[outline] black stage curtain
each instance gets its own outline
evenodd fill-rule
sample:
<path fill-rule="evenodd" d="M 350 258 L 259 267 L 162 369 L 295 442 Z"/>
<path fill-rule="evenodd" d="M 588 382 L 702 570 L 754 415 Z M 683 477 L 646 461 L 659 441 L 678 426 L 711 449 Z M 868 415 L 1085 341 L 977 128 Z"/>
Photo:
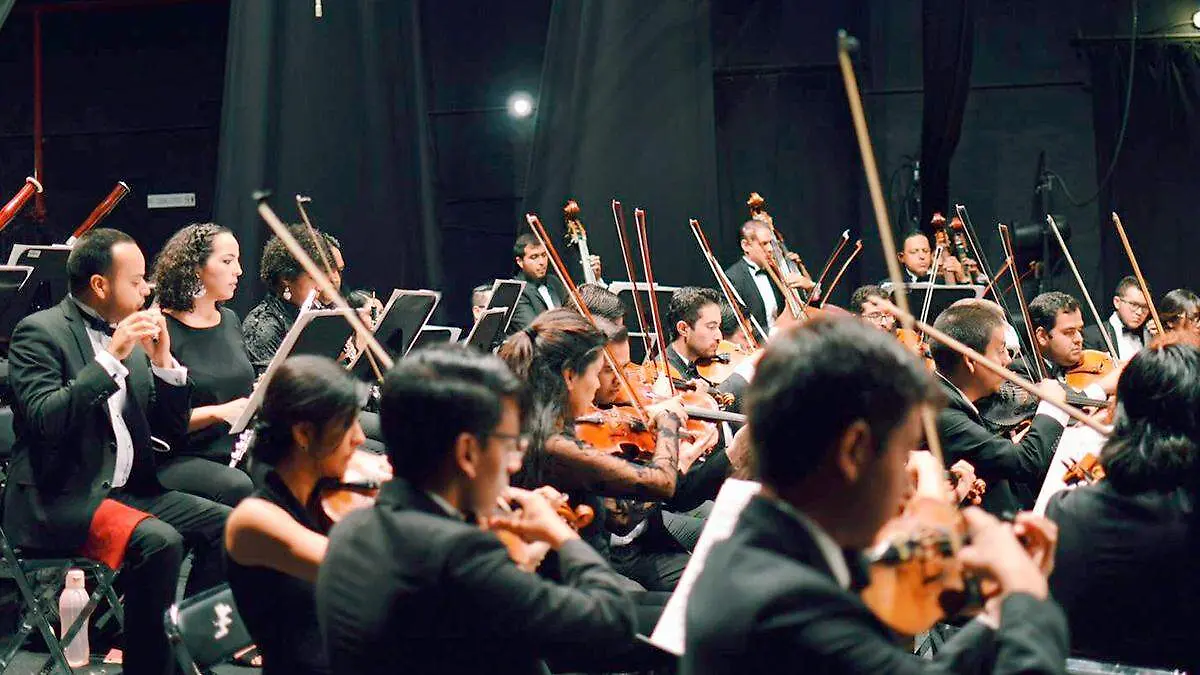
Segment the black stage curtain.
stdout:
<path fill-rule="evenodd" d="M 346 286 L 377 288 L 383 294 L 394 288 L 437 287 L 439 251 L 429 185 L 427 129 L 417 0 L 371 0 L 324 3 L 324 18 L 315 18 L 313 3 L 290 0 L 234 0 L 231 8 L 215 219 L 234 230 L 240 241 L 246 278 L 257 278 L 259 256 L 270 231 L 257 215 L 251 193 L 263 187 L 274 191 L 271 204 L 286 222 L 299 221 L 294 199 L 297 192 L 312 197 L 309 213 L 316 226 L 340 238 L 348 267 Z M 247 283 L 234 303 L 244 311 L 262 296 L 261 283 Z"/>
<path fill-rule="evenodd" d="M 922 4 L 923 106 L 921 148 L 921 227 L 927 228 L 934 212 L 949 214 L 949 186 L 952 158 L 959 142 L 970 84 L 974 42 L 974 0 L 925 0 Z"/>
<path fill-rule="evenodd" d="M 649 2 L 642 0 L 556 0 L 552 7 L 524 210 L 537 213 L 556 238 L 563 231 L 562 208 L 569 197 L 579 201 L 592 252 L 603 256 L 607 280 L 625 279 L 610 209 L 613 197 L 623 201 L 632 237 L 634 206 L 647 210 L 656 281 L 664 285 L 699 283 L 712 286 L 712 278 L 688 231 L 688 218 L 697 218 L 715 234 L 718 216 L 709 0 Z M 577 255 L 575 263 L 569 263 L 573 276 L 578 268 Z M 523 220 L 515 231 L 529 231 Z"/>
<path fill-rule="evenodd" d="M 1150 289 L 1157 298 L 1173 288 L 1197 286 L 1193 256 L 1200 247 L 1200 230 L 1196 226 L 1195 196 L 1200 193 L 1200 42 L 1146 42 L 1137 46 L 1131 107 L 1125 136 L 1111 179 L 1101 195 L 1100 224 L 1104 297 L 1096 302 L 1106 312 L 1108 292 L 1122 276 L 1133 273 L 1111 220 L 1112 211 L 1119 213 Z M 1129 46 L 1126 41 L 1095 45 L 1087 51 L 1092 68 L 1098 180 L 1102 179 L 1115 151 L 1124 106 L 1129 65 Z"/>

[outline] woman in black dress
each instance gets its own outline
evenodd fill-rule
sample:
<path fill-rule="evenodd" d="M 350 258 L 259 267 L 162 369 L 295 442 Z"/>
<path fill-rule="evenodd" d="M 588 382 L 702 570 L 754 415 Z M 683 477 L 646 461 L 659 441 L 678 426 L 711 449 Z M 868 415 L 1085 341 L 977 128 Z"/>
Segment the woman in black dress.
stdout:
<path fill-rule="evenodd" d="M 153 273 L 158 303 L 167 319 L 173 355 L 187 368 L 192 387 L 192 410 L 187 436 L 167 439 L 172 448 L 168 458 L 159 463 L 158 476 L 164 487 L 193 494 L 232 506 L 252 492 L 251 480 L 244 471 L 228 466 L 236 438 L 229 433 L 231 424 L 242 413 L 254 383 L 255 374 L 242 343 L 242 328 L 237 314 L 221 305 L 233 297 L 242 273 L 237 240 L 228 229 L 212 223 L 192 224 L 180 230 L 167 241 L 155 262 Z"/>
<path fill-rule="evenodd" d="M 313 356 L 295 356 L 283 363 L 269 382 L 250 451 L 256 462 L 267 467 L 261 487 L 234 509 L 228 520 L 225 536 L 228 579 L 244 621 L 263 655 L 264 674 L 323 675 L 331 672 L 316 618 L 314 584 L 329 541 L 318 513 L 320 496 L 317 486 L 324 479 L 341 480 L 349 469 L 365 479 L 386 480 L 392 476 L 385 460 L 359 450 L 365 439 L 357 419 L 366 389 L 331 360 Z"/>

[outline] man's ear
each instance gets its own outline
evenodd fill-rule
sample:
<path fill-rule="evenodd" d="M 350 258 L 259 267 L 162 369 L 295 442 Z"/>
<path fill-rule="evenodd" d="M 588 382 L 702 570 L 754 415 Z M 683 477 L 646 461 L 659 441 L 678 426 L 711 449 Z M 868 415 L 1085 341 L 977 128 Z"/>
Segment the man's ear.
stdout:
<path fill-rule="evenodd" d="M 475 436 L 464 432 L 459 434 L 455 441 L 453 456 L 456 467 L 469 479 L 474 480 L 478 475 L 482 449 L 478 440 Z"/>
<path fill-rule="evenodd" d="M 93 274 L 89 280 L 89 288 L 93 294 L 102 299 L 106 298 L 111 287 L 111 285 L 106 277 L 98 274 Z"/>
<path fill-rule="evenodd" d="M 977 366 L 974 361 L 966 356 L 961 356 L 962 359 L 967 369 L 968 373 L 975 375 Z"/>
<path fill-rule="evenodd" d="M 688 332 L 691 327 L 684 321 L 681 320 L 677 322 L 675 327 L 676 331 L 676 335 L 681 336 L 685 335 L 687 330 Z"/>
<path fill-rule="evenodd" d="M 835 450 L 835 459 L 836 465 L 846 483 L 851 485 L 859 481 L 873 451 L 872 444 L 872 435 L 869 427 L 864 420 L 858 419 L 846 428 L 838 440 Z"/>

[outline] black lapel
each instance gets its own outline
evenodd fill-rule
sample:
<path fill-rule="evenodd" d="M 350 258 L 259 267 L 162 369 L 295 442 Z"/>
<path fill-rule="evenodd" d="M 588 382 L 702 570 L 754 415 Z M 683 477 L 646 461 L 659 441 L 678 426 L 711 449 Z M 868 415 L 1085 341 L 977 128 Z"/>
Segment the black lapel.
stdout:
<path fill-rule="evenodd" d="M 70 297 L 66 297 L 59 303 L 59 308 L 67 322 L 67 327 L 73 338 L 81 364 L 85 365 L 94 359 L 95 353 L 86 331 L 86 326 L 79 309 Z"/>

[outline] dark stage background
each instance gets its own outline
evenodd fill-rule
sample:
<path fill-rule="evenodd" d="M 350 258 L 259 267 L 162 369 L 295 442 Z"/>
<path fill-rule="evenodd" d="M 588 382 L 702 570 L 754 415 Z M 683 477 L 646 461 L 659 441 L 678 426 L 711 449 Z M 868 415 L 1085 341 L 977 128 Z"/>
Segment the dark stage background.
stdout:
<path fill-rule="evenodd" d="M 294 194 L 312 195 L 314 219 L 345 242 L 351 286 L 434 287 L 445 293 L 438 321 L 462 326 L 472 285 L 513 272 L 510 245 L 529 208 L 560 233 L 562 203 L 574 196 L 609 279 L 622 277 L 608 206 L 613 196 L 649 211 L 657 276 L 663 284 L 710 282 L 686 228 L 687 217 L 699 217 L 726 264 L 738 256 L 736 235 L 750 190 L 762 193 L 783 234 L 811 267 L 819 267 L 843 228 L 867 246 L 832 298 L 842 303 L 855 286 L 885 274 L 834 54 L 834 31 L 846 27 L 864 41 L 857 66 L 893 219 L 900 229 L 956 202 L 967 204 L 993 261 L 998 255 L 994 223 L 1037 224 L 1046 209 L 1070 225 L 1072 249 L 1103 309 L 1111 285 L 1129 269 L 1107 216 L 1120 210 L 1153 288 L 1159 293 L 1191 282 L 1185 257 L 1198 243 L 1190 212 L 1196 179 L 1197 31 L 1189 24 L 1196 5 L 1182 0 L 1140 0 L 1128 121 L 1123 125 L 1134 7 L 1130 1 L 845 0 L 803 3 L 785 0 L 591 1 L 366 0 L 325 4 L 325 18 L 314 20 L 311 3 L 285 0 L 18 0 L 0 31 L 0 76 L 7 102 L 0 114 L 0 192 L 10 195 L 33 168 L 34 24 L 41 22 L 45 218 L 26 212 L 0 236 L 0 243 L 62 240 L 119 178 L 136 190 L 109 221 L 136 234 L 151 255 L 179 225 L 215 218 L 240 234 L 246 271 L 253 278 L 265 228 L 253 212 L 250 191 L 270 187 L 278 212 L 295 220 Z M 195 208 L 148 210 L 146 193 L 196 192 Z M 520 89 L 538 103 L 536 118 L 519 120 L 506 115 L 505 99 Z M 1075 289 L 1059 262 L 1028 287 Z M 245 282 L 235 304 L 243 309 L 256 302 L 263 289 Z M 924 189 L 912 188 L 918 159 Z"/>

